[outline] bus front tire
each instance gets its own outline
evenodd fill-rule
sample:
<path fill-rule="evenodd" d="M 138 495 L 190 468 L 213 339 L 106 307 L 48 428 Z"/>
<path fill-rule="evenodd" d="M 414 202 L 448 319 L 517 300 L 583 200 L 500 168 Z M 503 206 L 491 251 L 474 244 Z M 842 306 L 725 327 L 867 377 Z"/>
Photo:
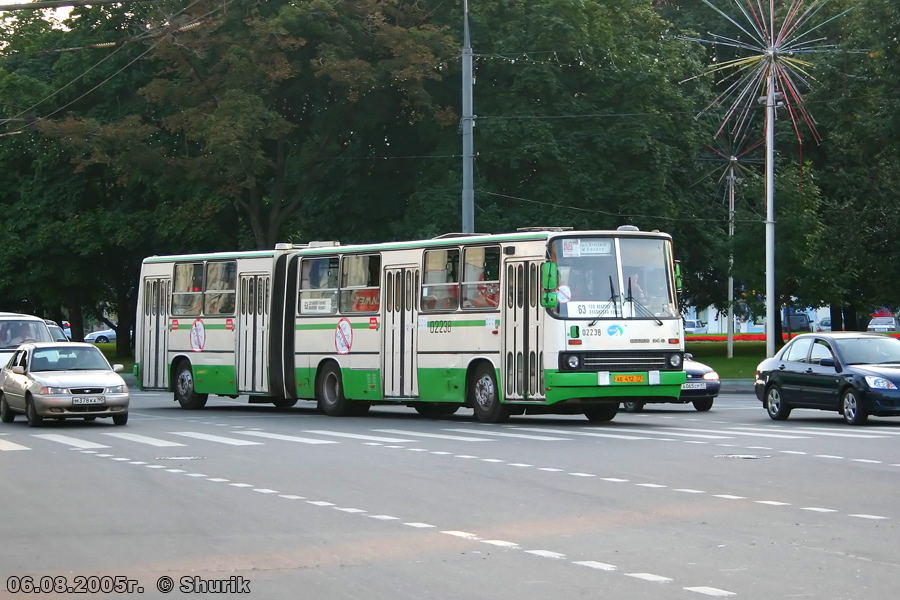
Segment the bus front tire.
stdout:
<path fill-rule="evenodd" d="M 585 408 L 584 413 L 587 419 L 591 422 L 606 422 L 612 420 L 616 415 L 619 409 L 619 403 L 608 403 L 606 404 L 599 404 Z"/>
<path fill-rule="evenodd" d="M 471 381 L 470 396 L 475 415 L 479 421 L 487 423 L 499 423 L 508 420 L 510 413 L 510 408 L 500 402 L 494 369 L 488 363 L 482 363 L 476 369 Z"/>
<path fill-rule="evenodd" d="M 182 408 L 189 410 L 195 410 L 204 408 L 208 398 L 208 394 L 200 394 L 195 391 L 193 377 L 190 363 L 186 361 L 182 361 L 179 365 L 176 372 L 174 390 L 175 394 L 175 398 L 180 404 Z"/>
<path fill-rule="evenodd" d="M 322 368 L 317 381 L 317 398 L 318 408 L 325 414 L 331 416 L 347 416 L 353 413 L 352 403 L 344 396 L 340 368 L 333 363 L 329 363 Z"/>

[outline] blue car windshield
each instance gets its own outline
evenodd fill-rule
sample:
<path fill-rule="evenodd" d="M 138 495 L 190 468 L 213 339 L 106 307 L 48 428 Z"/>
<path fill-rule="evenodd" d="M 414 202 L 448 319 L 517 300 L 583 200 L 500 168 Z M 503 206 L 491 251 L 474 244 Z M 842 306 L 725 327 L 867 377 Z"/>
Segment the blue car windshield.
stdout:
<path fill-rule="evenodd" d="M 845 362 L 850 365 L 873 364 L 900 363 L 900 340 L 890 337 L 866 337 L 862 338 L 840 339 L 835 342 Z"/>

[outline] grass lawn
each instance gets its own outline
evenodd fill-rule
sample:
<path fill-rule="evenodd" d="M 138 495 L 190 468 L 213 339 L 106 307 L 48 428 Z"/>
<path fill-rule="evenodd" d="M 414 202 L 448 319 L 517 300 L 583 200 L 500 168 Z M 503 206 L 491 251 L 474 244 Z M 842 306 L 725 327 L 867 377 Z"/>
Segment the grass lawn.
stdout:
<path fill-rule="evenodd" d="M 101 344 L 96 344 L 97 348 L 101 350 L 111 364 L 122 364 L 124 367 L 123 373 L 133 374 L 134 361 L 134 357 L 116 357 L 116 343 L 103 343 Z"/>
<path fill-rule="evenodd" d="M 693 354 L 695 360 L 707 364 L 716 370 L 722 379 L 754 379 L 757 365 L 766 357 L 766 341 L 748 341 L 734 342 L 734 355 L 732 359 L 727 358 L 727 342 L 696 342 L 686 341 L 686 351 Z"/>

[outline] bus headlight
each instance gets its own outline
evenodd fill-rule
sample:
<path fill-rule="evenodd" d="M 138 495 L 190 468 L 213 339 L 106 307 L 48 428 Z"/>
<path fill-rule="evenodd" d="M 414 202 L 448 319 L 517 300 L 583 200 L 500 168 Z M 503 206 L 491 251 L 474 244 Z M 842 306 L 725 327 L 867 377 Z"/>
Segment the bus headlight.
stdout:
<path fill-rule="evenodd" d="M 669 365 L 674 368 L 681 368 L 682 364 L 682 355 L 677 353 L 670 355 L 668 359 Z"/>
<path fill-rule="evenodd" d="M 576 355 L 569 355 L 566 359 L 567 366 L 571 369 L 575 369 L 579 368 L 580 364 L 580 358 Z"/>

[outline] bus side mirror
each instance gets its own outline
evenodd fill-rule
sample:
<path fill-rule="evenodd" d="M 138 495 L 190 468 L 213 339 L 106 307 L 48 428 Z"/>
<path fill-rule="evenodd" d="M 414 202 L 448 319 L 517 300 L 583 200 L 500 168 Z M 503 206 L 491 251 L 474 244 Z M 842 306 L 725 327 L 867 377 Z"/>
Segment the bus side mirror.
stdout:
<path fill-rule="evenodd" d="M 542 287 L 544 291 L 555 291 L 559 285 L 558 280 L 558 268 L 556 263 L 552 262 L 547 262 L 542 264 L 541 275 L 542 273 Z"/>
<path fill-rule="evenodd" d="M 542 294 L 541 299 L 541 306 L 545 308 L 552 309 L 558 308 L 558 295 L 556 291 L 547 291 Z"/>
<path fill-rule="evenodd" d="M 675 277 L 676 291 L 680 293 L 683 291 L 683 285 L 681 267 L 680 261 L 674 261 L 675 273 Z"/>

